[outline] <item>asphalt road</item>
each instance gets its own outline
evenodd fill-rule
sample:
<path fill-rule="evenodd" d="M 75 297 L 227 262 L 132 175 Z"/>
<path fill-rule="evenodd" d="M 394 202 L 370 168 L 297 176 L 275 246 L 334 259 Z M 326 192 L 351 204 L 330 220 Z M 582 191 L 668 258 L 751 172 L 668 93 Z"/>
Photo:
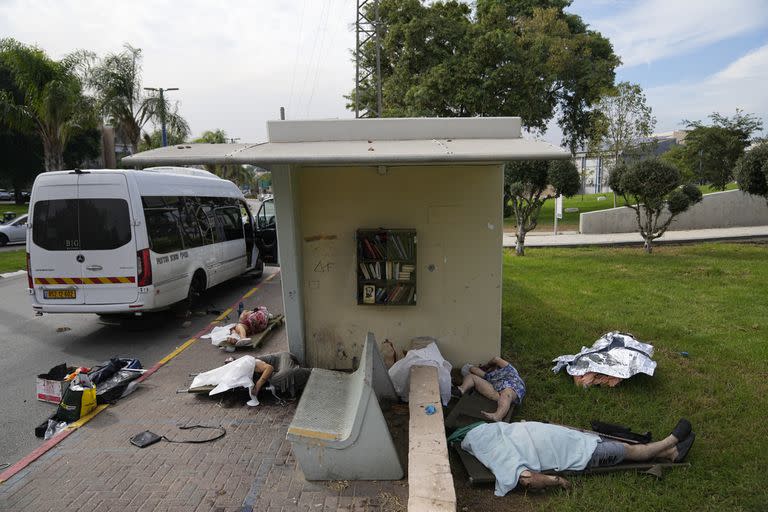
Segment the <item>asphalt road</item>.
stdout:
<path fill-rule="evenodd" d="M 90 366 L 106 360 L 113 356 L 138 357 L 146 368 L 151 366 L 204 327 L 218 315 L 213 312 L 202 315 L 202 310 L 224 310 L 250 289 L 258 284 L 258 279 L 245 276 L 231 280 L 207 291 L 198 315 L 190 316 L 189 323 L 169 312 L 146 314 L 140 321 L 120 326 L 103 325 L 95 314 L 47 315 L 36 317 L 29 303 L 26 288 L 26 276 L 0 279 L 0 419 L 0 463 L 14 463 L 39 445 L 42 441 L 34 436 L 34 428 L 56 411 L 53 404 L 37 401 L 35 391 L 35 376 L 64 361 L 70 366 Z M 268 266 L 265 270 L 265 277 L 276 270 Z"/>

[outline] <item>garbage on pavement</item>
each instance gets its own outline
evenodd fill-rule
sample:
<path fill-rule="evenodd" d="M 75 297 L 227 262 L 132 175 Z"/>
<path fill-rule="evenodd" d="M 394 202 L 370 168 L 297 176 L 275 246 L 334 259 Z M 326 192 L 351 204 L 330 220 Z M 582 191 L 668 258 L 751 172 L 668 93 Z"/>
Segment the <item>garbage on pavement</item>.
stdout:
<path fill-rule="evenodd" d="M 96 396 L 96 387 L 85 374 L 81 373 L 71 380 L 63 395 L 55 416 L 55 420 L 69 423 L 74 422 L 93 411 L 97 407 Z"/>
<path fill-rule="evenodd" d="M 614 386 L 638 373 L 642 373 L 653 376 L 657 363 L 652 360 L 654 349 L 652 345 L 639 341 L 631 334 L 616 332 L 609 332 L 596 341 L 592 347 L 583 347 L 579 353 L 574 355 L 563 355 L 553 359 L 555 366 L 551 369 L 555 374 L 565 367 L 567 373 L 573 377 L 576 384 L 585 387 L 602 384 Z"/>
<path fill-rule="evenodd" d="M 452 366 L 448 361 L 443 358 L 436 344 L 433 340 L 423 348 L 409 350 L 405 356 L 393 364 L 389 371 L 389 375 L 392 382 L 398 395 L 402 400 L 407 402 L 410 385 L 410 368 L 413 366 L 432 366 L 437 368 L 438 372 L 438 378 L 441 400 L 444 406 L 447 405 L 451 397 L 451 373 Z"/>
<path fill-rule="evenodd" d="M 51 368 L 48 372 L 37 375 L 36 382 L 36 396 L 38 400 L 51 403 L 58 404 L 61 400 L 63 393 L 67 386 L 66 376 L 77 369 L 74 367 L 68 367 L 65 362 Z"/>

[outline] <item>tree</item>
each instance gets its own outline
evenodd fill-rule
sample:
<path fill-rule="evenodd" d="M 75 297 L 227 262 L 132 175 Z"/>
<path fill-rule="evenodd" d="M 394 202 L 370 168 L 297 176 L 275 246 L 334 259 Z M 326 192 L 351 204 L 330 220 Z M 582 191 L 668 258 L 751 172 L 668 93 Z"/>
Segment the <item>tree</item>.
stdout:
<path fill-rule="evenodd" d="M 703 195 L 697 186 L 690 184 L 682 185 L 681 174 L 677 168 L 659 159 L 655 158 L 637 162 L 628 166 L 620 164 L 609 177 L 609 183 L 614 192 L 623 196 L 626 205 L 635 211 L 639 231 L 645 242 L 644 248 L 647 253 L 651 253 L 653 241 L 664 234 L 675 217 L 700 201 Z"/>
<path fill-rule="evenodd" d="M 517 161 L 506 164 L 504 172 L 505 180 L 504 198 L 509 197 L 509 201 L 516 220 L 516 234 L 517 238 L 516 255 L 524 256 L 524 246 L 526 233 L 536 228 L 539 214 L 543 205 L 548 199 L 562 195 L 566 197 L 570 197 L 578 193 L 580 184 L 579 174 L 574 163 L 568 160 L 547 161 L 542 159 L 533 161 Z"/>
<path fill-rule="evenodd" d="M 659 156 L 662 161 L 675 167 L 680 171 L 683 182 L 690 182 L 694 181 L 696 175 L 692 166 L 687 157 L 687 148 L 683 145 L 675 145 L 671 148 Z"/>
<path fill-rule="evenodd" d="M 655 125 L 655 119 L 652 114 L 651 107 L 646 104 L 646 99 L 642 89 L 639 85 L 626 82 L 620 82 L 601 97 L 594 109 L 594 120 L 589 140 L 589 152 L 596 154 L 608 153 L 612 161 L 608 174 L 619 165 L 620 159 L 631 150 L 635 150 L 642 141 L 650 136 Z M 614 208 L 617 200 L 614 193 Z"/>
<path fill-rule="evenodd" d="M 765 197 L 768 201 L 768 142 L 762 142 L 757 146 L 746 152 L 737 162 L 735 166 L 735 176 L 741 190 L 748 193 Z"/>
<path fill-rule="evenodd" d="M 184 134 L 184 140 L 190 131 L 188 125 L 178 112 L 178 104 L 169 102 L 167 98 L 160 99 L 158 95 L 146 95 L 142 87 L 141 64 L 141 49 L 126 44 L 121 52 L 106 55 L 89 73 L 89 84 L 95 91 L 100 109 L 107 122 L 113 126 L 118 137 L 131 145 L 133 154 L 138 152 L 144 126 L 151 120 L 159 124 L 161 112 L 165 111 L 166 123 L 170 134 L 176 126 L 177 135 Z"/>
<path fill-rule="evenodd" d="M 251 165 L 237 165 L 233 164 L 223 165 L 212 165 L 208 164 L 204 167 L 209 171 L 224 179 L 229 180 L 237 184 L 240 188 L 247 187 L 251 188 L 256 185 L 256 178 Z M 192 141 L 196 143 L 205 143 L 218 144 L 227 142 L 226 132 L 223 129 L 207 130 L 198 138 Z"/>
<path fill-rule="evenodd" d="M 712 120 L 712 125 L 705 125 L 699 121 L 684 121 L 690 130 L 685 139 L 685 158 L 699 180 L 704 183 L 708 183 L 722 191 L 734 178 L 734 166 L 751 142 L 752 135 L 762 129 L 762 121 L 752 114 L 744 114 L 742 110 L 738 109 L 733 117 L 727 117 L 715 112 L 708 117 Z"/>
<path fill-rule="evenodd" d="M 37 133 L 42 143 L 45 171 L 60 170 L 64 168 L 64 151 L 71 134 L 75 128 L 85 125 L 92 118 L 89 103 L 83 94 L 81 81 L 75 72 L 80 61 L 77 55 L 66 57 L 60 61 L 51 60 L 42 50 L 35 47 L 27 46 L 12 39 L 2 39 L 0 43 L 0 58 L 11 71 L 15 87 L 20 94 L 15 97 L 10 90 L 0 90 L 0 118 L 13 130 L 23 133 Z"/>
<path fill-rule="evenodd" d="M 547 124 L 556 114 L 564 135 L 563 142 L 574 152 L 584 141 L 592 121 L 589 107 L 599 99 L 600 91 L 614 84 L 614 70 L 620 63 L 608 40 L 597 32 L 588 29 L 579 16 L 563 12 L 570 2 L 566 0 L 481 0 L 471 3 L 458 1 L 423 3 L 418 0 L 381 0 L 379 4 L 383 109 L 384 117 L 414 116 L 461 117 L 484 116 L 520 116 L 524 127 L 530 130 L 544 132 Z M 348 96 L 350 108 L 376 112 L 376 85 L 374 76 L 362 80 L 357 98 L 354 91 Z M 376 58 L 375 44 L 372 39 L 362 49 L 360 59 L 363 66 L 374 67 Z"/>

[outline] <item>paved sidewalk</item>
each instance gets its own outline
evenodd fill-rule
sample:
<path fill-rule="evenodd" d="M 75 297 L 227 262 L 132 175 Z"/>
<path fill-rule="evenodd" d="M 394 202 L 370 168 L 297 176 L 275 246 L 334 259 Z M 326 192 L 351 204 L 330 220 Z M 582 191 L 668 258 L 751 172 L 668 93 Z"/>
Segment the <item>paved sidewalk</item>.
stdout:
<path fill-rule="evenodd" d="M 565 232 L 557 235 L 532 232 L 527 235 L 525 241 L 525 247 L 568 247 L 618 245 L 642 245 L 643 241 L 639 233 L 591 234 L 580 234 L 576 232 Z M 704 241 L 735 240 L 768 239 L 768 225 L 766 226 L 744 227 L 675 231 L 667 231 L 662 238 L 656 240 L 654 244 L 698 242 Z M 514 233 L 505 232 L 503 236 L 503 247 L 512 247 L 516 246 L 516 238 Z"/>
<path fill-rule="evenodd" d="M 307 482 L 297 466 L 285 436 L 295 408 L 293 402 L 285 406 L 263 404 L 255 409 L 241 403 L 227 404 L 217 398 L 176 392 L 191 382 L 190 374 L 220 366 L 228 355 L 211 345 L 208 340 L 197 340 L 140 385 L 136 392 L 106 409 L 30 465 L 0 485 L 0 510 L 16 511 L 61 512 L 66 509 L 133 512 L 144 511 L 315 511 L 360 510 L 385 511 L 405 510 L 408 489 L 406 481 L 388 482 Z M 129 444 L 130 437 L 146 429 L 176 439 L 204 439 L 211 436 L 211 430 L 179 431 L 176 425 L 223 425 L 228 432 L 224 438 L 205 444 L 175 444 L 162 441 L 142 450 Z M 259 282 L 257 291 L 246 300 L 246 306 L 265 305 L 273 312 L 283 312 L 278 273 L 272 280 Z M 272 333 L 260 349 L 238 351 L 235 355 L 270 353 L 288 349 L 284 326 Z"/>

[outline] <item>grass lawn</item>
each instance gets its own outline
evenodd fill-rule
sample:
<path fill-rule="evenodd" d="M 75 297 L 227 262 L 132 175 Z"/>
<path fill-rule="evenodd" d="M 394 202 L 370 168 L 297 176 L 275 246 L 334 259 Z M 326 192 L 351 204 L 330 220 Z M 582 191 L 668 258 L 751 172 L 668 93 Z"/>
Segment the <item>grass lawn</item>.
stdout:
<path fill-rule="evenodd" d="M 20 245 L 21 249 L 13 251 L 6 251 L 0 252 L 0 273 L 12 272 L 26 268 L 26 260 L 25 249 Z"/>
<path fill-rule="evenodd" d="M 9 211 L 17 213 L 17 215 L 21 215 L 28 212 L 29 204 L 18 205 L 14 203 L 0 203 L 0 214 L 4 213 Z"/>
<path fill-rule="evenodd" d="M 576 195 L 570 198 L 564 198 L 563 205 L 563 218 L 558 220 L 558 231 L 578 231 L 580 214 L 588 212 L 613 208 L 613 192 L 608 193 Z M 535 232 L 552 232 L 554 220 L 554 200 L 550 199 L 542 207 Z M 514 216 L 504 220 L 504 229 L 514 231 L 515 227 Z M 699 186 L 703 194 L 707 194 L 720 191 L 709 186 Z M 738 188 L 735 182 L 727 185 L 725 190 L 732 190 Z M 624 206 L 623 198 L 617 196 L 617 206 Z M 578 212 L 565 212 L 566 208 L 578 208 Z M 605 200 L 598 200 L 598 197 L 605 197 Z"/>
<path fill-rule="evenodd" d="M 505 251 L 503 281 L 502 356 L 514 362 L 528 385 L 528 393 L 516 419 L 549 421 L 588 428 L 592 419 L 625 424 L 639 432 L 652 431 L 656 440 L 667 435 L 681 416 L 691 419 L 697 438 L 688 459 L 692 467 L 667 471 L 662 482 L 643 474 L 622 473 L 576 478 L 573 492 L 552 491 L 542 498 L 514 492 L 503 499 L 526 510 L 768 510 L 768 489 L 765 470 L 768 465 L 768 292 L 768 245 L 710 243 L 675 247 L 665 245 L 650 257 L 637 248 L 528 249 L 524 258 Z M 564 371 L 554 375 L 550 370 L 554 356 L 577 353 L 583 345 L 589 346 L 604 333 L 614 330 L 631 332 L 641 340 L 653 344 L 658 365 L 654 376 L 637 375 L 614 388 L 577 388 Z"/>

